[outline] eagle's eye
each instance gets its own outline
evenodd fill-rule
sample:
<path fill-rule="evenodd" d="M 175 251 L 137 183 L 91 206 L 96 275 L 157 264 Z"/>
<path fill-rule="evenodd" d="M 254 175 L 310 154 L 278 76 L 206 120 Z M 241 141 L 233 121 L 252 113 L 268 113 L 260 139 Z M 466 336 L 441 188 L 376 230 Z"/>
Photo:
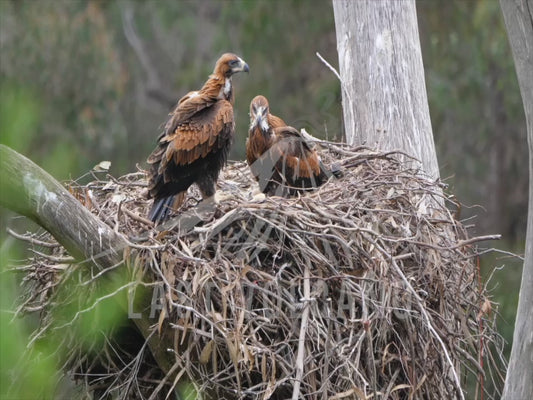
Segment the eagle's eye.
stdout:
<path fill-rule="evenodd" d="M 239 64 L 239 60 L 230 60 L 228 64 L 229 66 L 233 68 L 234 67 L 238 65 Z"/>

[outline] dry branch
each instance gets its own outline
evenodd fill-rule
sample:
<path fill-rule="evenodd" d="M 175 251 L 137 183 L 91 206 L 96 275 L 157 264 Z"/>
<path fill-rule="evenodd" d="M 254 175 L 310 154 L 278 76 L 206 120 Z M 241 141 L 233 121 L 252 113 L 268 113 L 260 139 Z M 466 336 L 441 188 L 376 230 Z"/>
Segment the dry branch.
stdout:
<path fill-rule="evenodd" d="M 128 247 L 128 242 L 123 234 L 115 232 L 86 208 L 50 175 L 28 159 L 4 145 L 0 145 L 0 179 L 2 186 L 0 193 L 0 205 L 10 209 L 31 219 L 49 232 L 52 236 L 48 242 L 56 241 L 61 244 L 67 252 L 82 265 L 95 265 L 100 272 L 112 269 L 123 261 L 123 253 Z M 166 347 L 155 340 L 150 340 L 149 346 L 162 371 L 168 371 L 173 366 L 166 354 Z M 151 331 L 149 322 L 141 318 L 134 321 L 145 338 L 149 337 Z M 63 258 L 47 257 L 51 264 L 40 266 L 44 269 L 61 269 L 53 265 L 53 261 L 64 262 L 72 259 L 65 254 Z M 43 245 L 42 241 L 32 240 L 33 244 Z M 105 279 L 113 279 L 113 275 L 109 274 Z"/>
<path fill-rule="evenodd" d="M 4 145 L 0 145 L 0 178 L 3 187 L 0 193 L 0 204 L 16 212 L 29 218 L 50 232 L 54 238 L 66 248 L 71 255 L 81 261 L 90 260 L 102 268 L 116 263 L 122 260 L 122 251 L 128 245 L 123 235 L 112 232 L 109 227 L 93 215 L 76 200 L 65 188 L 52 177 L 28 159 L 17 153 Z"/>

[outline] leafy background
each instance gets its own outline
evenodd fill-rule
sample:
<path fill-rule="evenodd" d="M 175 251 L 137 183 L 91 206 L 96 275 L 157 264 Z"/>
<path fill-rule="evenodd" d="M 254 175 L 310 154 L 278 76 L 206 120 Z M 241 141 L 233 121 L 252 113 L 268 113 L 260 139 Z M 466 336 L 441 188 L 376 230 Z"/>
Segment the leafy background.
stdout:
<path fill-rule="evenodd" d="M 340 83 L 316 56 L 317 51 L 334 66 L 338 66 L 333 13 L 330 2 L 265 0 L 251 1 L 108 1 L 56 0 L 30 1 L 0 0 L 0 141 L 31 158 L 59 180 L 76 178 L 104 159 L 112 162 L 111 173 L 119 176 L 145 164 L 170 109 L 183 94 L 202 85 L 220 54 L 230 50 L 244 57 L 252 72 L 235 76 L 237 135 L 230 158 L 243 159 L 250 100 L 258 93 L 270 98 L 272 110 L 298 129 L 304 127 L 314 135 L 340 141 L 343 135 Z M 524 253 L 528 180 L 525 120 L 511 54 L 498 2 L 494 0 L 416 2 L 429 103 L 441 174 L 463 205 L 462 217 L 475 234 L 501 233 L 504 240 L 494 245 L 503 250 Z M 23 249 L 5 234 L 5 226 L 14 224 L 31 229 L 7 210 L 0 210 L 1 310 L 1 377 L 4 389 L 12 382 L 29 382 L 19 388 L 22 399 L 39 390 L 44 394 L 58 390 L 50 377 L 56 368 L 45 349 L 34 358 L 37 368 L 28 368 L 16 360 L 29 341 L 29 332 L 36 327 L 37 318 L 11 319 L 22 276 L 5 271 L 23 257 Z M 486 277 L 495 267 L 499 268 L 488 284 L 500 306 L 498 312 L 500 330 L 510 344 L 522 265 L 517 259 L 495 255 L 480 260 Z"/>

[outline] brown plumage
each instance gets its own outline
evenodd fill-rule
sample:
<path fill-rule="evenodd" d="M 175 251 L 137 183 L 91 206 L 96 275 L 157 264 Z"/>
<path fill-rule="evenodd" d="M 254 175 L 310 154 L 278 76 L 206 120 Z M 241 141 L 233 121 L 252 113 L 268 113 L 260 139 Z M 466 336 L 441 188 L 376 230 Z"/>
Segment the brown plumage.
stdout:
<path fill-rule="evenodd" d="M 250 116 L 251 122 L 249 132 L 249 136 L 246 142 L 246 154 L 249 165 L 253 165 L 256 160 L 272 146 L 274 139 L 274 137 L 269 130 L 280 127 L 287 126 L 285 122 L 280 118 L 270 113 L 268 100 L 264 96 L 258 95 L 252 101 L 250 105 Z"/>
<path fill-rule="evenodd" d="M 316 150 L 312 149 L 295 128 L 289 126 L 280 118 L 271 114 L 268 101 L 264 96 L 256 96 L 252 101 L 250 107 L 250 118 L 251 122 L 246 146 L 247 160 L 255 177 L 258 181 L 261 191 L 267 194 L 284 196 L 294 194 L 299 191 L 318 187 L 328 179 L 331 173 L 321 162 Z"/>
<path fill-rule="evenodd" d="M 187 190 L 193 183 L 197 184 L 204 198 L 214 196 L 215 186 L 220 171 L 226 161 L 228 152 L 234 135 L 234 124 L 233 107 L 234 99 L 231 81 L 232 75 L 238 72 L 249 71 L 248 65 L 239 57 L 227 52 L 219 58 L 212 74 L 199 91 L 190 92 L 180 99 L 158 140 L 158 146 L 147 159 L 150 166 L 148 192 L 148 197 L 155 199 L 148 218 L 157 223 L 163 221 L 168 215 L 169 211 L 180 206 Z"/>

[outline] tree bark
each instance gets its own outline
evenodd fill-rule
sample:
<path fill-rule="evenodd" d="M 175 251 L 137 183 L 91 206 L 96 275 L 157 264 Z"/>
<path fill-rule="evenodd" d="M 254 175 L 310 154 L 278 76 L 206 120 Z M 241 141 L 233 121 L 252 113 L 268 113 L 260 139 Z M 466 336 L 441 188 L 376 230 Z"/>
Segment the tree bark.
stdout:
<path fill-rule="evenodd" d="M 96 264 L 102 270 L 117 265 L 123 261 L 123 252 L 128 246 L 128 241 L 123 235 L 116 233 L 108 226 L 92 214 L 59 183 L 51 176 L 30 160 L 4 145 L 0 145 L 0 180 L 2 187 L 0 191 L 0 205 L 12 210 L 31 219 L 52 234 L 59 243 L 77 260 Z M 171 370 L 174 360 L 165 349 L 173 347 L 173 342 L 166 343 L 157 336 L 152 334 L 151 323 L 147 315 L 141 314 L 141 318 L 132 319 L 143 336 L 148 341 L 148 345 L 157 363 L 165 374 Z M 115 268 L 107 274 L 102 275 L 102 279 L 113 279 L 124 273 L 123 269 Z"/>
<path fill-rule="evenodd" d="M 106 268 L 122 261 L 122 252 L 127 246 L 127 240 L 121 235 L 116 233 L 93 215 L 84 207 L 58 182 L 51 176 L 31 161 L 4 145 L 0 145 L 0 179 L 2 186 L 0 193 L 0 204 L 16 212 L 29 218 L 50 232 L 65 248 L 75 258 L 81 261 L 89 259 L 101 268 Z"/>
<path fill-rule="evenodd" d="M 506 400 L 523 399 L 529 398 L 533 392 L 533 253 L 533 0 L 500 0 L 500 4 L 504 18 L 510 44 L 512 49 L 514 61 L 526 117 L 529 152 L 529 200 L 525 255 L 513 340 L 513 344 L 502 399 Z"/>
<path fill-rule="evenodd" d="M 423 170 L 433 179 L 440 178 L 432 131 L 427 97 L 415 5 L 415 1 L 360 0 L 356 1 L 334 0 L 333 3 L 340 71 L 346 139 L 351 144 L 366 144 L 376 146 L 382 150 L 401 150 L 421 161 Z"/>

